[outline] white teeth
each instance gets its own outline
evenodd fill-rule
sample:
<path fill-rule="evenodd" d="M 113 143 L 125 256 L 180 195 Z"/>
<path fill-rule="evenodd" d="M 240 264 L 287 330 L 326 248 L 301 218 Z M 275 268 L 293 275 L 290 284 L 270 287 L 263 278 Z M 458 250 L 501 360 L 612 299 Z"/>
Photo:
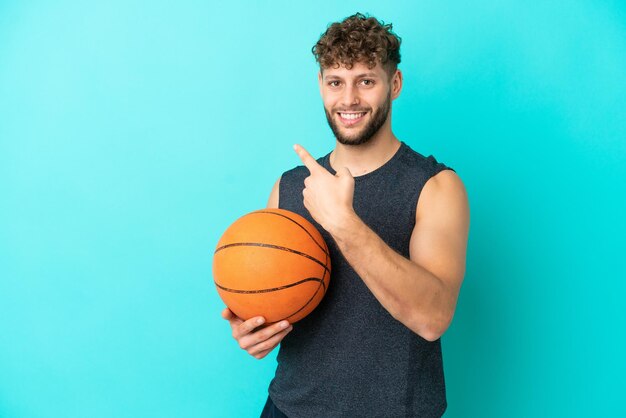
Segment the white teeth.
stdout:
<path fill-rule="evenodd" d="M 366 113 L 362 112 L 364 113 L 340 113 L 340 115 L 342 118 L 350 120 L 357 119 L 363 116 Z"/>

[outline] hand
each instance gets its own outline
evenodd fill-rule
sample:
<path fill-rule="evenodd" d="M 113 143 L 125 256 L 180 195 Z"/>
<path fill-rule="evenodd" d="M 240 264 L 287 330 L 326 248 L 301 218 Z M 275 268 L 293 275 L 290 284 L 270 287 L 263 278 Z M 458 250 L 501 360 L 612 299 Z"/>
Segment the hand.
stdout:
<path fill-rule="evenodd" d="M 333 175 L 316 161 L 302 146 L 295 144 L 294 149 L 304 164 L 310 172 L 310 176 L 304 180 L 305 187 L 303 191 L 304 205 L 311 215 L 323 228 L 332 233 L 333 229 L 344 224 L 344 220 L 353 214 L 354 179 L 347 167 L 343 167 L 337 170 L 337 174 Z"/>
<path fill-rule="evenodd" d="M 263 317 L 254 317 L 244 321 L 233 313 L 229 308 L 225 308 L 222 312 L 222 317 L 230 322 L 233 338 L 238 342 L 240 347 L 257 359 L 261 359 L 271 352 L 294 327 L 285 320 L 275 323 L 262 328 L 258 328 L 266 321 Z"/>

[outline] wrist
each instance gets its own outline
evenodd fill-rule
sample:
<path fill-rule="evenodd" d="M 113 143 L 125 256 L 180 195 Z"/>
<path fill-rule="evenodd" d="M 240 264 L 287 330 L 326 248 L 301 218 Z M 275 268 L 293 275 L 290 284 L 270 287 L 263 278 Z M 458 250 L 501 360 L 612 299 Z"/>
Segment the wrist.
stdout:
<path fill-rule="evenodd" d="M 345 212 L 334 217 L 333 221 L 329 223 L 327 228 L 325 228 L 331 235 L 337 243 L 348 240 L 351 235 L 357 230 L 358 226 L 362 221 L 351 207 L 350 210 L 346 210 Z"/>

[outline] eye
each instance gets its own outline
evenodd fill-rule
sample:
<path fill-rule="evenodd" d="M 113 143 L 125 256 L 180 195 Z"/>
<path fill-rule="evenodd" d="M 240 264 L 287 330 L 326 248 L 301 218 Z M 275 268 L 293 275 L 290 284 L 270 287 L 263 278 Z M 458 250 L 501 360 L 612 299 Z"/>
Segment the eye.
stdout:
<path fill-rule="evenodd" d="M 374 81 L 370 79 L 363 79 L 362 82 L 365 86 L 372 86 L 374 85 Z"/>
<path fill-rule="evenodd" d="M 331 87 L 338 87 L 340 83 L 338 80 L 334 80 L 329 82 L 328 81 L 328 85 Z"/>

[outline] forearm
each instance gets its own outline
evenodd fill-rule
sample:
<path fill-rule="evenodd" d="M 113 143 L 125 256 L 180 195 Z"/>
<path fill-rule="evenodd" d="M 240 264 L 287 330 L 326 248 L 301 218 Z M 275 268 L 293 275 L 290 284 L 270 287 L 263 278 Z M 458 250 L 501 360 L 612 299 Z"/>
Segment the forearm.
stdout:
<path fill-rule="evenodd" d="M 413 331 L 427 340 L 436 340 L 443 334 L 451 322 L 464 272 L 465 243 L 467 237 L 468 213 L 464 188 L 456 177 L 446 177 L 441 184 L 438 180 L 429 181 L 430 192 L 419 198 L 424 204 L 412 233 L 410 248 L 411 259 L 407 259 L 394 251 L 355 214 L 353 207 L 355 181 L 348 168 L 340 166 L 334 176 L 316 162 L 306 150 L 296 144 L 295 150 L 311 173 L 304 181 L 303 200 L 304 205 L 311 215 L 336 241 L 345 258 L 383 306 L 391 315 Z"/>
<path fill-rule="evenodd" d="M 330 232 L 345 258 L 379 301 L 392 316 L 419 335 L 428 340 L 437 340 L 447 328 L 453 315 L 456 297 L 453 290 L 448 288 L 443 281 L 424 268 L 394 251 L 355 214 L 344 218 L 342 223 L 332 227 Z"/>

